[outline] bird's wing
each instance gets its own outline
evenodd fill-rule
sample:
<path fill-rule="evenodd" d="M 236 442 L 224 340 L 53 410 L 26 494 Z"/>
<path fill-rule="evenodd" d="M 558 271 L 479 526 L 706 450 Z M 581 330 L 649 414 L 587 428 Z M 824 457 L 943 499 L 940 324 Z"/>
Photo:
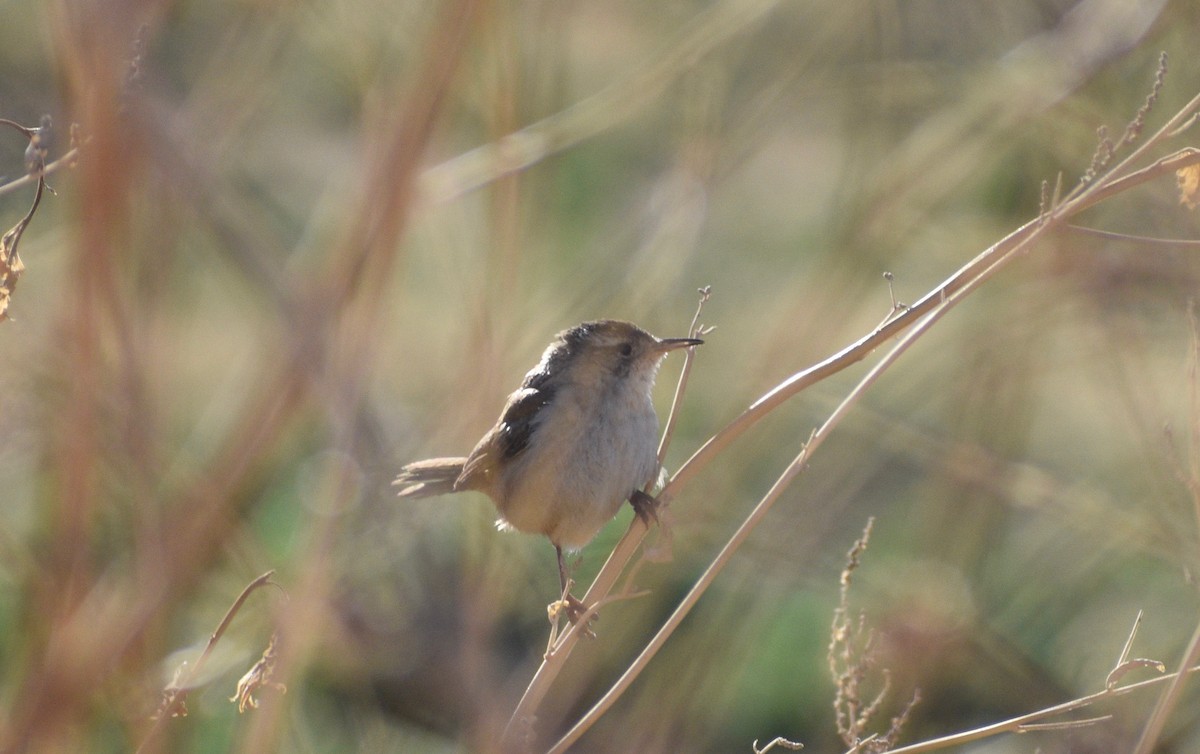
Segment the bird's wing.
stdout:
<path fill-rule="evenodd" d="M 462 473 L 455 483 L 455 489 L 474 489 L 490 486 L 484 482 L 496 465 L 503 461 L 511 461 L 527 448 L 539 422 L 538 412 L 550 402 L 553 396 L 553 390 L 545 386 L 535 387 L 527 385 L 510 395 L 497 425 L 474 448 L 464 464 Z"/>

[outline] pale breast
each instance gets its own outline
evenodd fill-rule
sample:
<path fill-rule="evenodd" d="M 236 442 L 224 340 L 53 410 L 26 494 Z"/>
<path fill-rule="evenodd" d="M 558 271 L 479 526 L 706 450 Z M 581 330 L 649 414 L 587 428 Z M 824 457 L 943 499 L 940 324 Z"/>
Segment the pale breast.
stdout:
<path fill-rule="evenodd" d="M 587 402 L 576 402 L 570 394 L 557 396 L 556 410 L 549 413 L 518 462 L 507 476 L 506 495 L 500 511 L 505 521 L 519 531 L 544 534 L 554 543 L 567 549 L 577 549 L 587 544 L 636 489 L 643 487 L 655 472 L 658 421 L 648 396 L 630 396 L 637 399 L 622 407 L 611 406 L 609 411 L 597 412 Z"/>

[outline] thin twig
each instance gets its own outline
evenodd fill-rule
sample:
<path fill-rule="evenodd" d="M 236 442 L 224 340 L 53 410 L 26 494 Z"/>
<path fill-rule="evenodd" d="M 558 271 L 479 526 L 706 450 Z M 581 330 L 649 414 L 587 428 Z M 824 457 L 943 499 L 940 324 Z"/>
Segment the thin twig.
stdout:
<path fill-rule="evenodd" d="M 0 196 L 30 185 L 38 180 L 55 172 L 62 168 L 71 166 L 79 156 L 79 148 L 75 147 L 63 154 L 59 159 L 45 165 L 39 176 L 27 174 L 6 183 L 0 184 Z"/>
<path fill-rule="evenodd" d="M 1133 650 L 1133 641 L 1138 635 L 1138 629 L 1141 625 L 1141 610 L 1138 610 L 1138 616 L 1133 619 L 1133 628 L 1129 628 L 1129 637 L 1121 650 L 1121 656 L 1117 658 L 1117 662 L 1104 680 L 1104 688 L 1115 688 L 1124 674 L 1136 668 L 1145 668 L 1152 666 L 1159 669 L 1159 672 L 1166 672 L 1166 668 L 1156 660 L 1129 660 L 1129 652 Z"/>
<path fill-rule="evenodd" d="M 772 740 L 764 747 L 760 749 L 758 746 L 758 741 L 756 738 L 752 744 L 752 749 L 755 754 L 765 754 L 774 748 L 779 747 L 793 751 L 798 751 L 804 748 L 803 743 L 792 741 L 781 736 Z"/>
<path fill-rule="evenodd" d="M 1128 661 L 1132 646 L 1143 617 L 1143 610 L 1139 609 L 1129 635 L 1123 647 L 1116 665 L 1119 666 Z"/>
<path fill-rule="evenodd" d="M 1180 673 L 1173 673 L 1169 675 L 1153 678 L 1113 689 L 1107 689 L 1033 712 L 981 727 L 893 749 L 887 754 L 918 754 L 953 747 L 988 738 L 1001 734 L 1018 732 L 1022 728 L 1041 720 L 1090 706 L 1103 700 L 1151 687 L 1155 685 L 1173 680 Z M 1189 674 L 1200 670 L 1200 667 L 1190 667 L 1185 671 Z"/>
<path fill-rule="evenodd" d="M 1181 480 L 1191 495 L 1193 511 L 1198 533 L 1200 533 L 1200 324 L 1197 320 L 1196 304 L 1194 300 L 1189 302 L 1188 316 L 1191 339 L 1188 363 L 1188 406 L 1189 410 L 1188 439 L 1189 447 L 1184 451 L 1187 462 L 1187 473 L 1183 472 L 1182 468 L 1178 471 Z"/>
<path fill-rule="evenodd" d="M 865 747 L 866 747 L 877 739 L 877 734 L 874 733 L 861 740 L 844 754 L 858 754 L 863 751 Z"/>
<path fill-rule="evenodd" d="M 1112 240 L 1134 243 L 1141 245 L 1163 245 L 1190 248 L 1200 248 L 1200 239 L 1185 239 L 1163 238 L 1135 235 L 1103 230 L 1072 224 L 1066 224 L 1065 227 L 1071 231 Z"/>
<path fill-rule="evenodd" d="M 136 751 L 141 753 L 145 748 L 157 735 L 167 720 L 173 716 L 185 699 L 204 665 L 236 615 L 251 594 L 257 589 L 268 584 L 275 586 L 283 591 L 281 586 L 270 579 L 276 571 L 270 570 L 250 582 L 242 591 L 227 610 L 224 616 L 209 638 L 204 649 L 194 664 L 170 684 L 164 692 L 164 697 L 152 726 Z"/>
<path fill-rule="evenodd" d="M 661 467 L 673 436 L 679 406 L 681 405 L 694 359 L 695 348 L 687 348 L 685 352 L 685 361 L 676 388 L 658 450 L 658 462 Z M 705 304 L 711 296 L 711 286 L 706 286 L 698 290 L 699 298 L 696 309 L 689 330 L 689 336 L 694 338 L 701 335 L 703 328 L 699 324 L 699 318 Z"/>
<path fill-rule="evenodd" d="M 1016 733 L 1023 733 L 1067 730 L 1087 727 L 1111 720 L 1114 716 L 1110 714 L 1090 718 L 1048 723 L 1033 723 L 1021 725 L 1016 729 Z"/>
<path fill-rule="evenodd" d="M 1170 679 L 1160 696 L 1142 732 L 1133 754 L 1149 754 L 1159 739 L 1168 717 L 1178 703 L 1187 674 L 1185 670 L 1194 666 L 1200 659 L 1200 625 L 1198 625 L 1191 638 L 1180 663 L 1180 669 L 1170 676 L 1164 676 Z"/>

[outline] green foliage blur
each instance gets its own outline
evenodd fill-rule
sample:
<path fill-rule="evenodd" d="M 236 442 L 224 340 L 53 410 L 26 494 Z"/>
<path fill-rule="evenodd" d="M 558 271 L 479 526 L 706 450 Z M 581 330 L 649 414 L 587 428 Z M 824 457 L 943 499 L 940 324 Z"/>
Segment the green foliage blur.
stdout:
<path fill-rule="evenodd" d="M 555 332 L 589 318 L 627 318 L 662 336 L 685 336 L 702 286 L 713 286 L 700 321 L 715 328 L 699 351 L 666 467 L 676 469 L 711 435 L 780 381 L 870 332 L 898 302 L 912 302 L 1038 211 L 1043 183 L 1072 188 L 1091 162 L 1100 125 L 1117 138 L 1151 91 L 1162 50 L 1170 62 L 1146 129 L 1150 133 L 1200 90 L 1194 52 L 1200 5 L 1186 0 L 1031 0 L 547 2 L 503 3 L 13 0 L 0 27 L 0 116 L 29 126 L 51 113 L 61 157 L 75 122 L 83 139 L 75 167 L 59 170 L 19 249 L 25 264 L 0 340 L 0 751 L 489 752 L 543 654 L 557 581 L 553 549 L 541 538 L 494 531 L 494 510 L 483 496 L 397 502 L 388 483 L 406 461 L 468 452 Z M 1080 224 L 1134 238 L 1062 231 L 1007 268 L 937 325 L 872 389 L 776 506 L 643 676 L 574 750 L 589 752 L 746 752 L 781 735 L 816 752 L 841 752 L 826 654 L 845 554 L 872 515 L 875 529 L 849 598 L 874 633 L 873 691 L 889 671 L 891 687 L 870 731 L 881 731 L 919 688 L 901 743 L 931 739 L 1101 690 L 1140 609 L 1145 615 L 1132 652 L 1176 667 L 1200 618 L 1199 406 L 1192 307 L 1200 277 L 1196 247 L 1143 239 L 1200 239 L 1200 216 L 1180 206 L 1172 184 L 1156 181 L 1091 210 Z M 735 444 L 671 505 L 672 560 L 644 564 L 635 579 L 650 595 L 608 605 L 539 713 L 535 750 L 551 743 L 607 689 L 864 369 L 861 364 L 801 394 Z M 970 751 L 1128 752 L 1159 693 L 1149 689 L 1104 704 L 1102 724 L 993 739 Z M 271 569 L 278 585 L 251 593 L 186 693 L 187 716 L 151 720 L 179 663 L 191 666 L 245 584 Z M 228 698 L 276 629 L 284 639 L 280 675 L 242 715 Z M 1189 691 L 1170 717 L 1156 752 L 1200 750 L 1200 709 Z M 630 522 L 627 509 L 579 556 L 574 577 L 585 586 Z M 0 130 L 2 184 L 21 176 L 24 139 Z M 30 188 L 0 193 L 0 223 L 9 228 L 29 208 Z M 682 358 L 666 360 L 655 397 L 664 417 Z"/>

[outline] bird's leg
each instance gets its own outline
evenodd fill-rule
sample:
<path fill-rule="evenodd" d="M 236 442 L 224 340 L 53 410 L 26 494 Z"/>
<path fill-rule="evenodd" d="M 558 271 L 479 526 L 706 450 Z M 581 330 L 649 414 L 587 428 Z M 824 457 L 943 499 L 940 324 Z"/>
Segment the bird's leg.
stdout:
<path fill-rule="evenodd" d="M 557 562 L 560 579 L 560 594 L 564 595 L 568 594 L 568 589 L 569 579 L 566 565 L 562 549 L 557 543 L 555 547 L 557 558 Z"/>
<path fill-rule="evenodd" d="M 570 582 L 562 549 L 557 543 L 555 547 L 560 578 L 560 589 L 561 601 L 565 609 L 568 618 L 572 624 L 576 624 L 587 611 L 587 607 L 582 601 L 570 594 L 569 590 Z M 587 633 L 594 636 L 588 628 Z"/>
<path fill-rule="evenodd" d="M 649 528 L 654 524 L 659 523 L 658 511 L 659 505 L 659 501 L 642 490 L 638 489 L 633 492 L 629 497 L 629 501 L 639 519 Z"/>

